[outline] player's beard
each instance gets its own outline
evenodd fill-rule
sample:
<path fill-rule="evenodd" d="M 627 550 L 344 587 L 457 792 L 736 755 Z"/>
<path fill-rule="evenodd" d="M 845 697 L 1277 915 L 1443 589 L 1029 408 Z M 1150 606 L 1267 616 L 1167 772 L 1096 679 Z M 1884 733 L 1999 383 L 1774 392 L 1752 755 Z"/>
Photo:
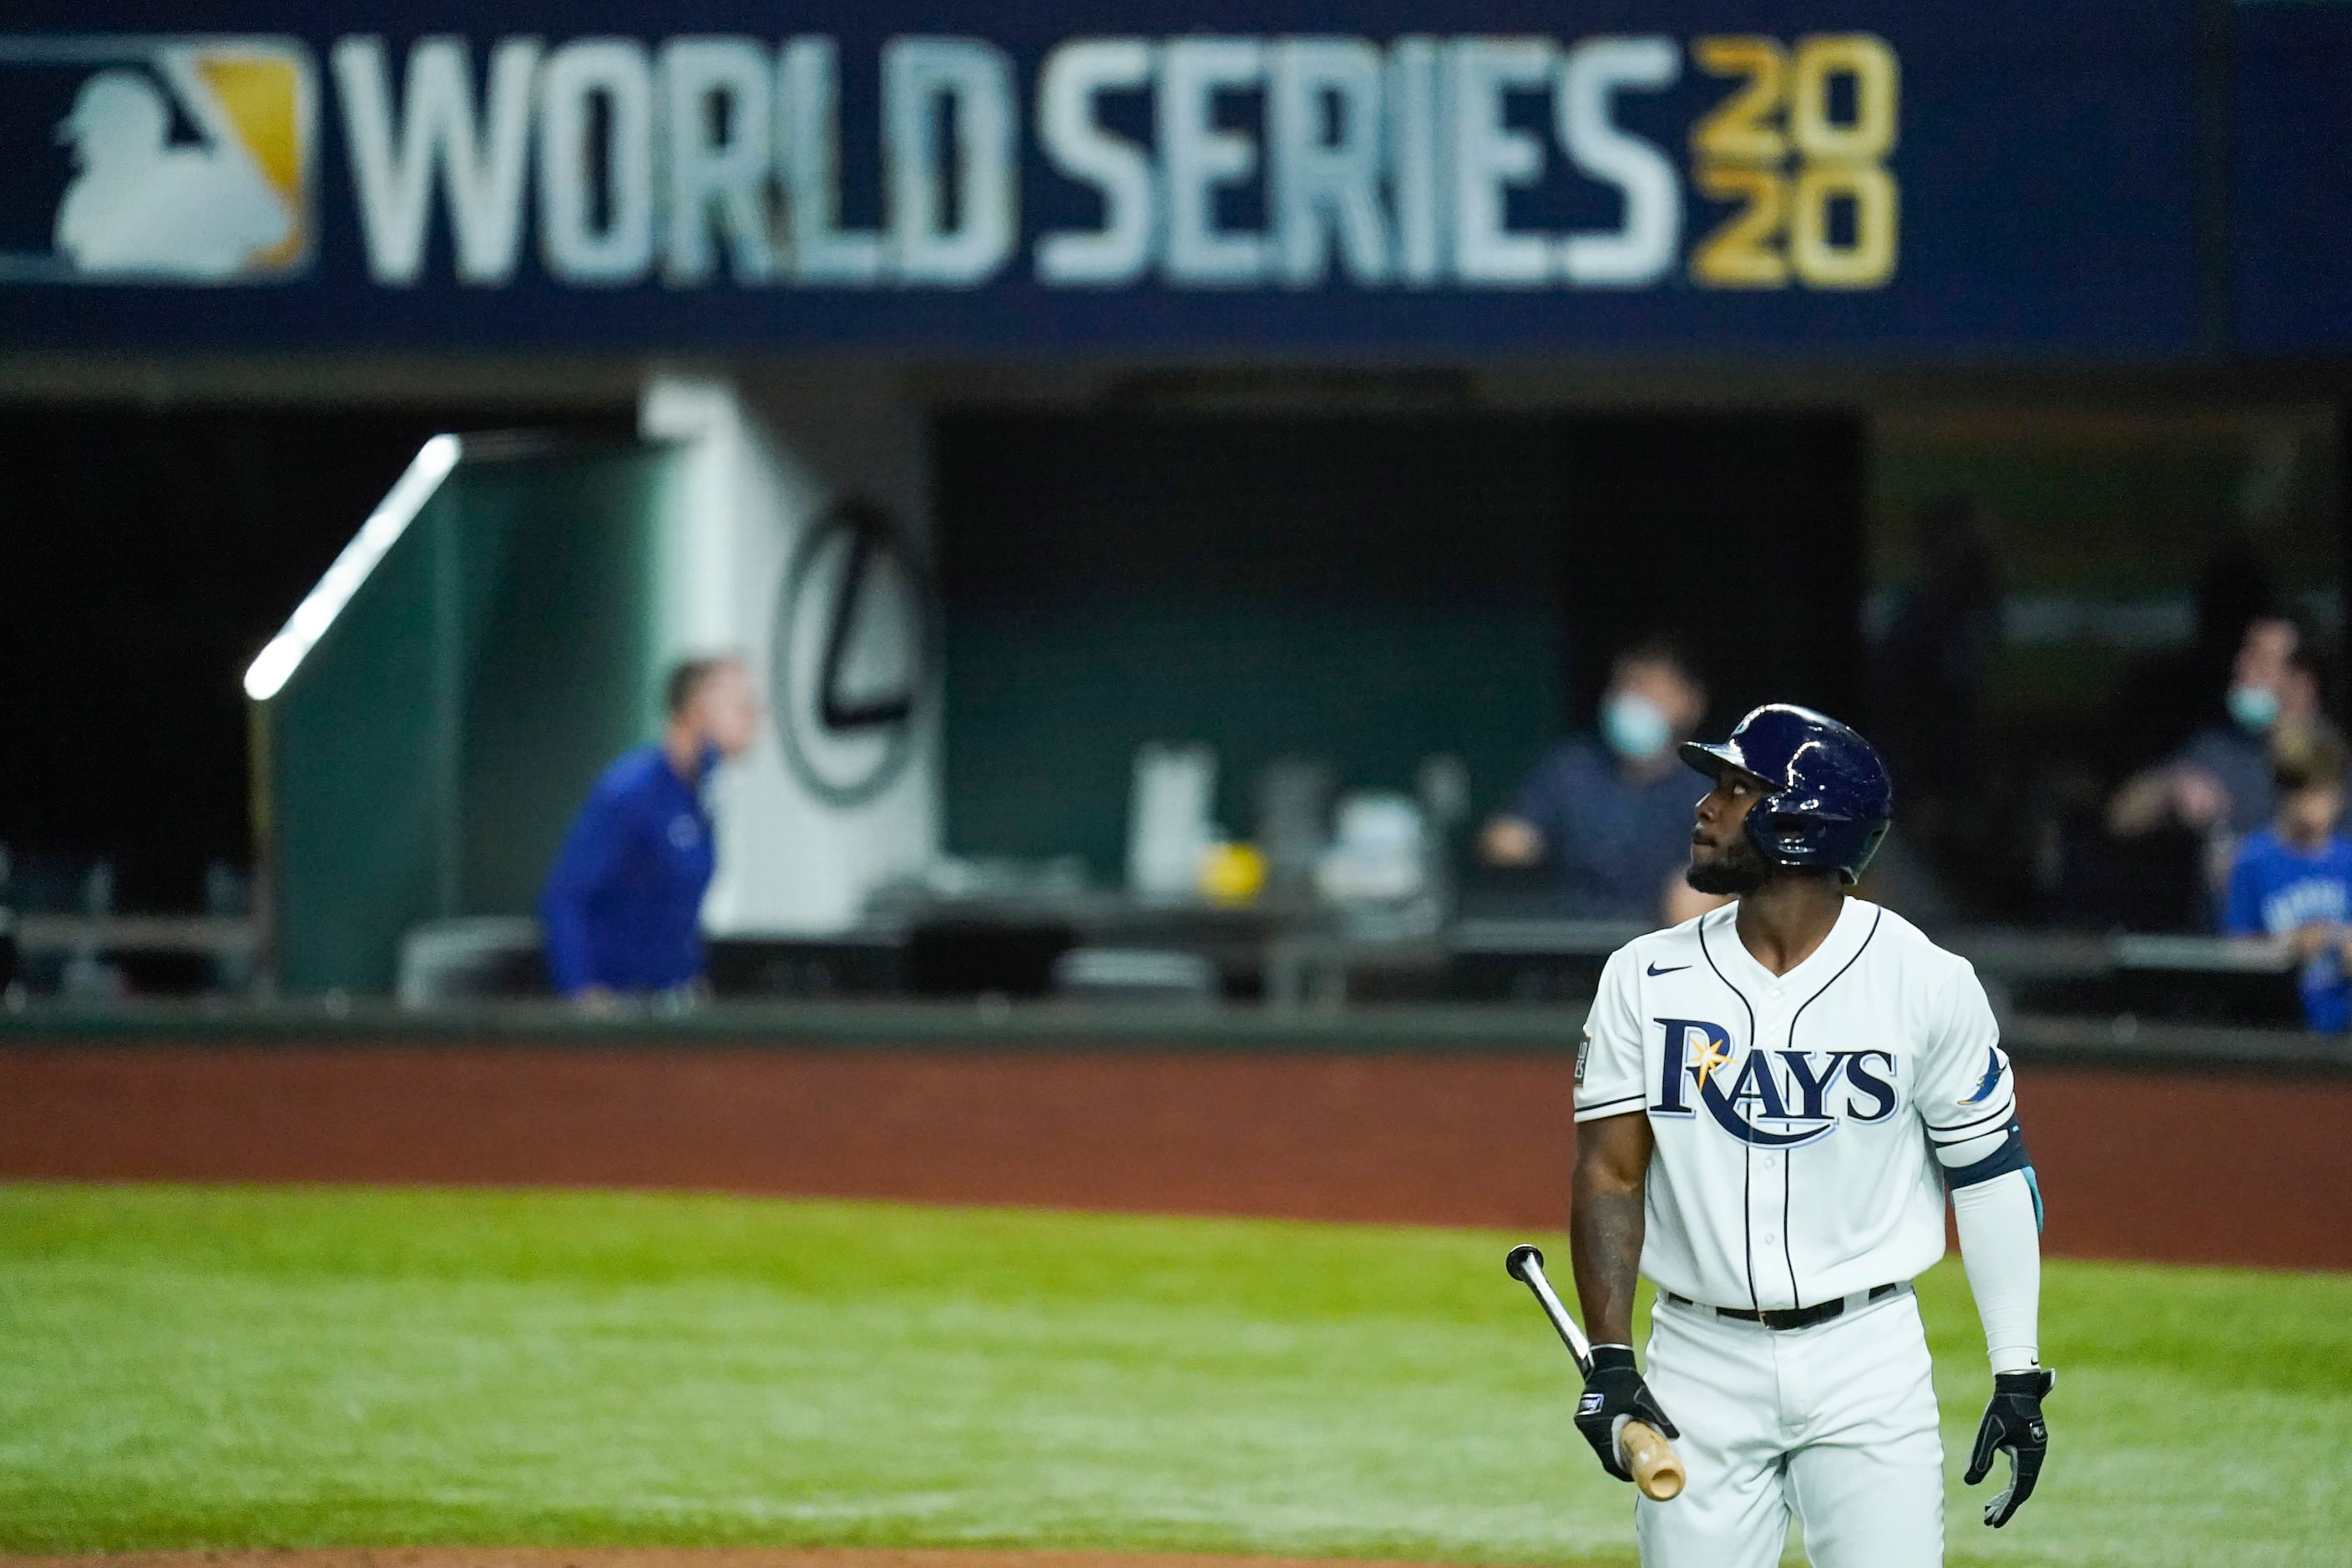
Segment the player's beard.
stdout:
<path fill-rule="evenodd" d="M 1695 861 L 1685 869 L 1685 882 L 1696 891 L 1714 896 L 1740 896 L 1761 887 L 1774 870 L 1743 833 L 1733 837 L 1727 846 L 1705 863 Z"/>

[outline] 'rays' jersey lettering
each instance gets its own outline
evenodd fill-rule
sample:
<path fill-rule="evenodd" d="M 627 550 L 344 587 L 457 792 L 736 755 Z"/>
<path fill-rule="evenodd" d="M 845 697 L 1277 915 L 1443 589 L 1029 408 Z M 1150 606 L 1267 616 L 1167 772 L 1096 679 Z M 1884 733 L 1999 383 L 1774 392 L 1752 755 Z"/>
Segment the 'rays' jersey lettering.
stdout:
<path fill-rule="evenodd" d="M 1736 932 L 1732 907 L 1639 939 L 1613 954 L 1604 971 L 1580 1052 L 1576 1120 L 1646 1113 L 1654 1135 L 1641 1270 L 1662 1287 L 1706 1303 L 1757 1309 L 1794 1309 L 1916 1276 L 1943 1256 L 1945 1191 L 1934 1149 L 2004 1130 L 2015 1114 L 2014 1083 L 1984 991 L 1967 962 L 1937 947 L 1903 918 L 1852 898 L 1820 948 L 1787 974 L 1776 976 L 1748 954 Z"/>

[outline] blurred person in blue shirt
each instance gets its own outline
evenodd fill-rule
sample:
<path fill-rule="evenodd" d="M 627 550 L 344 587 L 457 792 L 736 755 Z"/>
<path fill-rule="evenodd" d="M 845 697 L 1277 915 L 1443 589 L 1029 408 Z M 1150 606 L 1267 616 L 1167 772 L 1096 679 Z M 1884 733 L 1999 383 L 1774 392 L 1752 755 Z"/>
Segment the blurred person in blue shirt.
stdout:
<path fill-rule="evenodd" d="M 2281 755 L 2273 771 L 2278 809 L 2272 826 L 2251 832 L 2239 844 L 2229 882 L 2222 928 L 2229 936 L 2288 943 L 2301 961 L 2299 986 L 2308 1025 L 2314 1030 L 2341 1033 L 2352 1026 L 2352 844 L 2338 830 L 2345 805 L 2347 755 L 2342 741 L 2325 727 L 2313 730 Z"/>
<path fill-rule="evenodd" d="M 550 977 L 560 994 L 594 1009 L 607 1008 L 625 994 L 683 994 L 698 983 L 703 968 L 698 911 L 715 868 L 713 824 L 702 790 L 719 762 L 745 752 L 757 731 L 758 710 L 747 669 L 733 657 L 688 660 L 673 668 L 667 684 L 667 721 L 660 740 L 624 754 L 599 777 L 567 835 L 542 893 L 540 904 Z"/>
<path fill-rule="evenodd" d="M 1488 822 L 1478 842 L 1481 858 L 1493 866 L 1523 869 L 1549 862 L 1573 913 L 1588 918 L 1682 921 L 1718 902 L 1689 889 L 1681 874 L 1688 859 L 1697 792 L 1677 759 L 1675 747 L 1695 733 L 1706 712 L 1706 694 L 1678 647 L 1663 637 L 1644 639 L 1617 655 L 1601 706 L 1598 735 L 1574 737 L 1555 746 L 1530 769 L 1511 805 Z"/>

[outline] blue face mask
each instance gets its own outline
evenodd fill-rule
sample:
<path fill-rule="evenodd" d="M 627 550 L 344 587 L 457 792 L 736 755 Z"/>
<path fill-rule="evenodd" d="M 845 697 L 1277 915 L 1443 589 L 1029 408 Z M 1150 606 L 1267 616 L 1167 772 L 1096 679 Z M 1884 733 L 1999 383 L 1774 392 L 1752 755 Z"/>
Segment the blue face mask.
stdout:
<path fill-rule="evenodd" d="M 2226 705 L 2231 717 L 2242 729 L 2256 735 L 2266 732 L 2275 721 L 2279 709 L 2279 699 L 2269 688 L 2233 684 L 2227 693 Z"/>
<path fill-rule="evenodd" d="M 1642 761 L 1656 756 L 1671 741 L 1671 728 L 1666 715 L 1654 702 L 1633 693 L 1621 693 L 1609 700 L 1601 714 L 1602 736 L 1612 752 L 1626 761 Z"/>

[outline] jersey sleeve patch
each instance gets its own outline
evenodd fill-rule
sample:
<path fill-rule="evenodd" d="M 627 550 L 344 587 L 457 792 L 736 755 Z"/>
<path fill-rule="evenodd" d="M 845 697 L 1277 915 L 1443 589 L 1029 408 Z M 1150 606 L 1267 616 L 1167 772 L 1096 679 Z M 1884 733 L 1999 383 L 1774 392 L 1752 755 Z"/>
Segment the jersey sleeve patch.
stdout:
<path fill-rule="evenodd" d="M 1981 985 L 1971 970 L 1962 964 L 1937 996 L 1935 1012 L 1925 1023 L 1929 1039 L 1924 1054 L 1916 1107 L 1920 1120 L 1940 1143 L 1954 1135 L 1972 1135 L 1986 1123 L 2005 1121 L 2015 1107 L 2015 1078 L 2007 1054 L 2000 1048 L 1998 1026 Z"/>
<path fill-rule="evenodd" d="M 1987 1061 L 1983 1076 L 1974 1089 L 1960 1100 L 1963 1105 L 1979 1104 L 1990 1098 L 2000 1088 L 2006 1070 L 2006 1064 L 1997 1046 L 1988 1048 Z"/>

